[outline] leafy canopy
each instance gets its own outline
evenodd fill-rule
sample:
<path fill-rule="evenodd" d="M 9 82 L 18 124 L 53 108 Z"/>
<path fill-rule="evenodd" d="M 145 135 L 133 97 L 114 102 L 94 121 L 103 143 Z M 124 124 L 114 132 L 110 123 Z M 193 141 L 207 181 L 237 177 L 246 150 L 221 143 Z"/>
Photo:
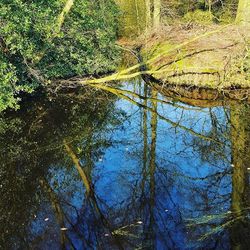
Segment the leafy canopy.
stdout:
<path fill-rule="evenodd" d="M 117 59 L 117 50 L 114 44 L 116 37 L 117 24 L 116 20 L 118 12 L 113 0 L 75 0 L 68 13 L 63 12 L 67 0 L 36 0 L 32 1 L 22 0 L 1 0 L 0 5 L 0 112 L 8 107 L 15 108 L 19 99 L 15 98 L 20 91 L 29 92 L 33 90 L 39 85 L 50 82 L 57 78 L 66 78 L 74 76 L 93 74 L 97 74 L 113 70 Z M 61 14 L 65 14 L 63 22 L 58 25 Z"/>

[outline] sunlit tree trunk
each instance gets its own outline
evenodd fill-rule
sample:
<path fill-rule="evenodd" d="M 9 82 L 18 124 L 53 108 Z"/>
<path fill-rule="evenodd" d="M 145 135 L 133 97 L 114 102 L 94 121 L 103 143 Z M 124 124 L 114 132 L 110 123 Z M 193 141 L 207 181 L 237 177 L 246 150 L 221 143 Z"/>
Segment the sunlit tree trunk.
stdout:
<path fill-rule="evenodd" d="M 154 9 L 153 14 L 153 22 L 154 28 L 156 28 L 160 25 L 161 9 L 161 0 L 153 0 L 153 5 Z"/>
<path fill-rule="evenodd" d="M 208 8 L 210 16 L 211 19 L 212 17 L 212 1 L 210 0 L 208 0 Z"/>
<path fill-rule="evenodd" d="M 56 23 L 51 27 L 53 27 L 52 31 L 52 35 L 51 33 L 47 42 L 50 43 L 59 35 L 65 20 L 66 16 L 68 15 L 72 8 L 74 4 L 74 0 L 67 0 L 64 5 L 62 10 L 58 17 L 57 16 Z M 40 54 L 34 56 L 33 63 L 35 64 L 41 61 L 45 54 L 46 50 L 46 48 L 39 53 Z"/>
<path fill-rule="evenodd" d="M 146 26 L 147 30 L 151 27 L 152 23 L 151 12 L 151 0 L 145 0 L 146 16 Z"/>
<path fill-rule="evenodd" d="M 236 23 L 245 25 L 249 25 L 250 27 L 250 1 L 248 0 L 239 0 L 237 14 L 236 19 Z"/>
<path fill-rule="evenodd" d="M 120 19 L 120 35 L 124 37 L 136 37 L 145 31 L 147 23 L 147 18 L 148 13 L 146 10 L 146 2 L 144 1 L 151 1 L 149 0 L 115 0 L 115 1 L 119 7 L 122 13 L 122 15 Z"/>

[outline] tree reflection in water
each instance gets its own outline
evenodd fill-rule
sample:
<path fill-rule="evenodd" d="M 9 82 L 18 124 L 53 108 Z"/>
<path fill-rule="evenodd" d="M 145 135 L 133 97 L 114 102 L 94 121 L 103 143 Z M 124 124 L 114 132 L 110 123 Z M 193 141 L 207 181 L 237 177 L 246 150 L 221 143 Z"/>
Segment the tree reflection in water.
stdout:
<path fill-rule="evenodd" d="M 28 105 L 16 113 L 9 113 L 2 116 L 0 133 L 1 143 L 1 201 L 0 205 L 1 245 L 2 249 L 49 249 L 54 248 L 73 249 L 246 249 L 249 243 L 249 178 L 248 173 L 249 124 L 249 104 L 227 103 L 223 106 L 197 107 L 166 98 L 149 85 L 127 83 L 122 88 L 105 86 L 99 90 L 73 95 L 68 93 L 49 101 L 43 98 L 35 102 L 32 109 Z"/>

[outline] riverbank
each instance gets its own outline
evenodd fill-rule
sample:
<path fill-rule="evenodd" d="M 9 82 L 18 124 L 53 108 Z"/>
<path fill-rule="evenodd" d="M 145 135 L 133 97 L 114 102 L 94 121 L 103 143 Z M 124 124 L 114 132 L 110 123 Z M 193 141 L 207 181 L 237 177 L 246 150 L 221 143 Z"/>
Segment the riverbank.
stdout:
<path fill-rule="evenodd" d="M 250 32 L 244 27 L 233 25 L 221 26 L 223 25 L 211 25 L 207 26 L 189 23 L 184 25 L 163 27 L 152 32 L 132 40 L 124 38 L 118 41 L 117 44 L 124 52 L 122 61 L 116 72 L 99 78 L 87 78 L 79 77 L 55 81 L 50 87 L 58 89 L 65 87 L 89 86 L 95 89 L 102 89 L 117 95 L 120 95 L 120 90 L 107 85 L 107 83 L 123 81 L 129 81 L 137 77 L 141 77 L 151 85 L 159 90 L 166 96 L 195 106 L 201 102 L 208 101 L 210 106 L 214 100 L 218 106 L 226 100 L 235 101 L 250 101 L 249 94 L 250 86 L 249 63 L 249 37 Z M 192 98 L 192 104 L 188 101 Z M 212 95 L 209 90 L 213 90 Z M 194 104 L 193 100 L 197 100 Z"/>
<path fill-rule="evenodd" d="M 209 88 L 213 89 L 250 88 L 249 55 L 249 46 L 250 30 L 245 27 L 230 25 L 225 26 L 215 25 L 206 26 L 189 23 L 184 25 L 163 27 L 145 37 L 145 35 L 140 37 L 135 41 L 119 41 L 119 44 L 130 47 L 132 49 L 136 49 L 140 48 L 140 53 L 147 68 L 149 73 L 156 79 L 160 81 L 163 85 L 192 86 Z"/>

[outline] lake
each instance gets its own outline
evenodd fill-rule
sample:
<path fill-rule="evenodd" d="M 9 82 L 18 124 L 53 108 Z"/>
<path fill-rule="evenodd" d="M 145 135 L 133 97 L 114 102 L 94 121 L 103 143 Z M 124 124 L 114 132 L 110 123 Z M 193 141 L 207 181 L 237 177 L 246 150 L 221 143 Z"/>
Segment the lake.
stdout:
<path fill-rule="evenodd" d="M 249 121 L 250 107 L 248 103 L 227 100 L 215 103 L 203 101 L 196 102 L 185 102 L 180 98 L 164 95 L 162 89 L 153 87 L 140 79 L 114 84 L 109 90 L 116 89 L 116 96 L 110 92 L 88 88 L 37 97 L 23 103 L 22 107 L 18 112 L 8 111 L 0 116 L 0 194 L 1 198 L 0 209 L 0 249 L 247 249 L 250 243 L 249 190 L 250 125 Z"/>

